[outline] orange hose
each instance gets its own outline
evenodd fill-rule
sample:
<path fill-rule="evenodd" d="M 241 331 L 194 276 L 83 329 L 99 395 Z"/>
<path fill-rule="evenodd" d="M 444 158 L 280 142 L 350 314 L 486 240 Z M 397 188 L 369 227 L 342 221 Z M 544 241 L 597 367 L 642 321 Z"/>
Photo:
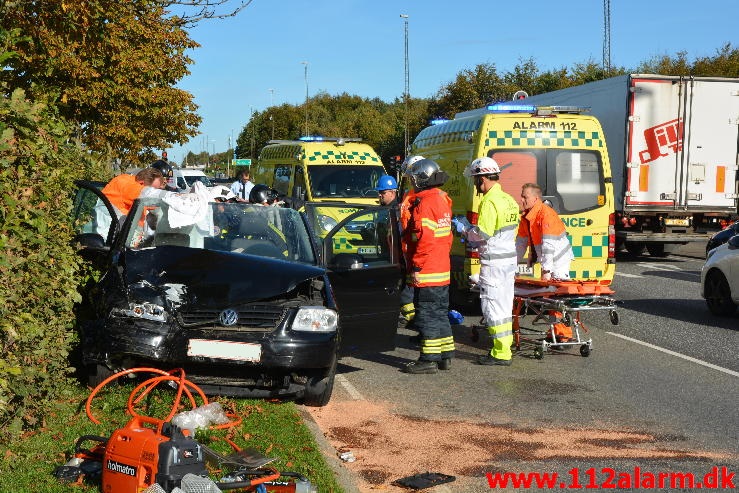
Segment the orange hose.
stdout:
<path fill-rule="evenodd" d="M 180 404 L 183 392 L 187 397 L 194 410 L 198 404 L 189 388 L 193 388 L 206 406 L 209 402 L 203 391 L 195 384 L 185 378 L 185 371 L 180 368 L 167 371 L 146 367 L 123 370 L 107 378 L 95 387 L 87 398 L 85 408 L 88 417 L 94 424 L 100 424 L 93 414 L 91 408 L 92 400 L 103 387 L 112 381 L 132 373 L 154 373 L 160 376 L 153 377 L 141 383 L 130 393 L 127 403 L 127 412 L 135 417 L 143 417 L 135 411 L 134 406 L 157 386 L 161 381 L 178 381 L 177 393 L 171 411 L 163 421 L 168 422 L 174 417 Z M 218 425 L 212 425 L 210 429 L 224 429 L 240 425 L 243 418 L 228 412 L 226 415 L 233 421 Z M 138 395 L 141 390 L 141 395 Z"/>

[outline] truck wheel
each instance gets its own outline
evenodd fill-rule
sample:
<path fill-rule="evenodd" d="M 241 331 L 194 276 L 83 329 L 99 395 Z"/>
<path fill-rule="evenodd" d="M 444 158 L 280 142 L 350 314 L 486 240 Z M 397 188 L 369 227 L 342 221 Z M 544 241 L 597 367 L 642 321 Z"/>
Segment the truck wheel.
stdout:
<path fill-rule="evenodd" d="M 634 256 L 640 255 L 644 252 L 646 244 L 642 242 L 633 242 L 627 241 L 625 243 L 625 247 L 628 253 Z"/>
<path fill-rule="evenodd" d="M 706 277 L 704 290 L 706 302 L 709 309 L 714 315 L 723 316 L 730 316 L 736 311 L 737 305 L 732 301 L 730 287 L 726 279 L 722 273 L 717 271 L 712 271 Z"/>
<path fill-rule="evenodd" d="M 302 402 L 305 406 L 318 407 L 325 406 L 329 401 L 332 394 L 335 379 L 336 369 L 336 359 L 329 370 L 318 375 L 313 376 L 309 378 L 305 386 Z"/>
<path fill-rule="evenodd" d="M 646 248 L 650 255 L 656 257 L 665 257 L 671 254 L 677 249 L 678 245 L 674 244 L 654 243 L 647 243 Z"/>

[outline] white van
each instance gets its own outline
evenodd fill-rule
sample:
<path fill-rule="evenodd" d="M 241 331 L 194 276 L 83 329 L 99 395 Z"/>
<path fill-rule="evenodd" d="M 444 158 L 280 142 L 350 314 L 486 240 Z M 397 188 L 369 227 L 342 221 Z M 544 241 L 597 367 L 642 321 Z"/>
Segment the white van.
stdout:
<path fill-rule="evenodd" d="M 214 185 L 202 170 L 192 169 L 180 169 L 176 168 L 173 172 L 173 176 L 169 179 L 168 184 L 172 187 L 178 188 L 180 191 L 188 192 L 193 184 L 198 181 L 202 182 L 206 187 L 210 187 Z"/>

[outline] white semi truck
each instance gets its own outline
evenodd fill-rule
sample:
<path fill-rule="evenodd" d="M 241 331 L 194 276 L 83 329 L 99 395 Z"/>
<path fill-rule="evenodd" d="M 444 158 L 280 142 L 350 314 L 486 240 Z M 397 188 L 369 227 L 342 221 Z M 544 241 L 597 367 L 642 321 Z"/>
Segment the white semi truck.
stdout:
<path fill-rule="evenodd" d="M 646 248 L 652 256 L 668 255 L 677 245 L 695 241 L 707 241 L 710 234 L 720 229 L 736 218 L 739 199 L 737 184 L 739 157 L 739 78 L 696 77 L 629 74 L 529 97 L 517 102 L 539 105 L 573 105 L 590 108 L 590 112 L 600 120 L 605 134 L 612 169 L 615 200 L 617 246 L 625 246 L 630 253 L 641 253 Z"/>

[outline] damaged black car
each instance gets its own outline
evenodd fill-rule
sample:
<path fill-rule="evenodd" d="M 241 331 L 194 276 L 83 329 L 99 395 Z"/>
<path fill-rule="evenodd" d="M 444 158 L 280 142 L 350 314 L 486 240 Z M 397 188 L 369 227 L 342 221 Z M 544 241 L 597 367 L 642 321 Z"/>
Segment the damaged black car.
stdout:
<path fill-rule="evenodd" d="M 288 397 L 313 406 L 325 405 L 331 397 L 339 356 L 357 351 L 384 351 L 393 349 L 398 317 L 399 295 L 403 273 L 396 215 L 388 208 L 351 204 L 306 204 L 304 213 L 288 208 L 189 199 L 184 205 L 173 198 L 139 198 L 126 217 L 119 219 L 97 183 L 79 181 L 74 213 L 78 247 L 83 257 L 97 265 L 101 275 L 85 294 L 87 317 L 79 322 L 82 358 L 89 385 L 95 385 L 115 372 L 136 367 L 180 368 L 208 394 L 263 398 Z M 325 215 L 344 218 L 324 237 L 318 237 L 313 230 Z"/>

